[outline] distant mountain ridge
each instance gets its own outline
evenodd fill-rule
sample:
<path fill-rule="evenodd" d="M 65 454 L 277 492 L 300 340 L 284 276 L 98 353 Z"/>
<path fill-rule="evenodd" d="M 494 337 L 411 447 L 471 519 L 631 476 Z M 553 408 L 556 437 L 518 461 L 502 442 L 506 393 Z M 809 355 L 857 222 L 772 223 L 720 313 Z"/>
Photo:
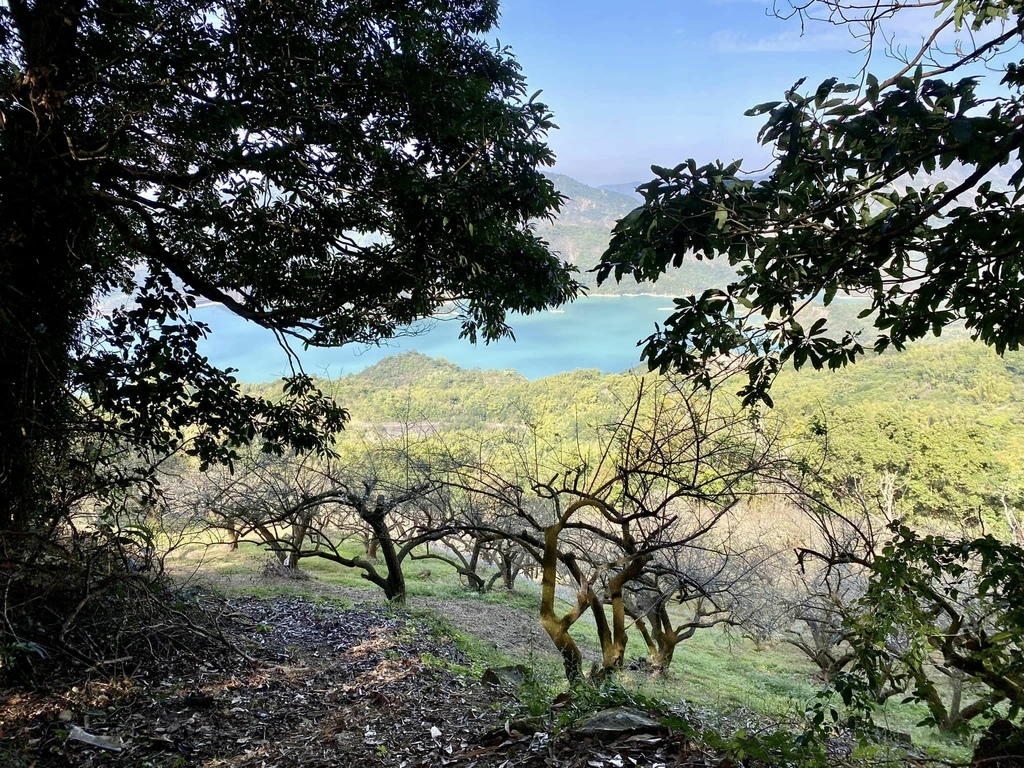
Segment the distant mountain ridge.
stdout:
<path fill-rule="evenodd" d="M 612 184 L 601 185 L 600 189 L 616 192 L 630 197 L 638 202 L 643 202 L 643 196 L 637 191 L 637 187 L 644 183 L 642 180 L 637 182 Z"/>
<path fill-rule="evenodd" d="M 646 283 L 639 284 L 628 277 L 621 283 L 608 282 L 598 288 L 591 269 L 596 266 L 607 247 L 616 222 L 638 206 L 639 197 L 632 192 L 630 184 L 611 185 L 601 188 L 589 186 L 562 174 L 546 174 L 558 191 L 568 198 L 555 221 L 538 223 L 537 231 L 550 245 L 553 250 L 580 269 L 580 279 L 588 285 L 593 294 L 634 294 L 647 293 L 680 296 L 701 292 L 709 287 L 725 285 L 735 279 L 735 273 L 726 262 L 689 259 L 678 269 L 669 271 L 656 284 Z"/>
<path fill-rule="evenodd" d="M 622 215 L 636 207 L 636 200 L 633 195 L 605 187 L 593 187 L 561 174 L 548 173 L 547 178 L 551 180 L 559 191 L 570 199 L 570 207 L 579 206 L 584 210 L 592 210 L 604 212 L 617 212 Z"/>
<path fill-rule="evenodd" d="M 636 207 L 636 202 L 630 197 L 614 192 L 591 187 L 567 176 L 556 174 L 548 174 L 556 189 L 567 198 L 554 222 L 543 222 L 537 225 L 537 233 L 545 239 L 553 250 L 580 269 L 585 282 L 593 284 L 593 276 L 584 273 L 597 264 L 603 252 L 607 249 L 612 229 L 618 221 Z"/>

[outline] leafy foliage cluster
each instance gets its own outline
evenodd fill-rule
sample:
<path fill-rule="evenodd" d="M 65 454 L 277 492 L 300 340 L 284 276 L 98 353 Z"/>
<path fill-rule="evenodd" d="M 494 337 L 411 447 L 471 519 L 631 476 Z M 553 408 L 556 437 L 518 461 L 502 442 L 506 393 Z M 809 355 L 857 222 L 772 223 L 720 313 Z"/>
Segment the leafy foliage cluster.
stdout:
<path fill-rule="evenodd" d="M 862 600 L 871 606 L 872 619 L 865 628 L 865 640 L 856 646 L 860 657 L 855 674 L 864 676 L 870 685 L 878 674 L 880 658 L 878 651 L 886 634 L 905 632 L 911 639 L 906 674 L 911 677 L 915 695 L 928 702 L 934 695 L 927 681 L 914 674 L 917 665 L 932 652 L 938 652 L 944 664 L 986 685 L 992 692 L 986 705 L 1005 699 L 1011 703 L 1013 717 L 1024 703 L 1020 638 L 1022 586 L 1024 582 L 1024 554 L 1020 548 L 989 536 L 963 541 L 934 536 L 922 536 L 905 526 L 893 526 L 895 535 L 873 566 L 873 578 Z M 937 709 L 932 712 L 936 722 L 941 715 Z"/>
<path fill-rule="evenodd" d="M 895 74 L 882 79 L 865 70 L 861 83 L 847 84 L 832 78 L 805 92 L 800 81 L 779 100 L 761 104 L 748 113 L 768 117 L 758 136 L 773 149 L 774 162 L 763 180 L 744 175 L 739 162 L 700 164 L 692 159 L 673 168 L 653 168 L 658 177 L 639 188 L 646 202 L 619 222 L 598 271 L 598 279 L 653 281 L 692 253 L 699 259 L 724 259 L 737 271 L 737 278 L 726 286 L 679 299 L 665 326 L 648 340 L 643 355 L 652 368 L 675 369 L 704 377 L 720 355 L 748 354 L 746 400 L 772 402 L 767 391 L 782 365 L 840 368 L 864 355 L 865 345 L 855 333 L 828 334 L 826 319 L 806 321 L 808 307 L 852 295 L 868 298 L 877 336 L 867 345 L 880 353 L 962 321 L 973 335 L 1000 352 L 1017 349 L 1024 332 L 1021 322 L 1021 211 L 1016 204 L 1024 185 L 1024 171 L 1012 169 L 1005 188 L 993 183 L 992 173 L 1023 158 L 1019 129 L 1021 69 L 1012 49 L 1024 30 L 1024 5 L 1010 0 L 850 3 L 839 0 L 792 2 L 793 13 L 850 25 L 870 49 L 891 16 L 914 7 L 937 10 L 935 32 L 897 62 Z M 977 71 L 982 63 L 1002 74 L 998 92 L 981 93 Z M 970 34 L 970 44 L 943 51 L 946 33 Z M 936 171 L 963 171 L 953 184 L 929 177 Z"/>
<path fill-rule="evenodd" d="M 552 249 L 581 270 L 580 280 L 586 284 L 590 295 L 624 295 L 654 292 L 664 295 L 682 295 L 701 292 L 710 287 L 735 280 L 735 272 L 728 264 L 687 258 L 680 268 L 671 270 L 660 276 L 656 287 L 640 283 L 599 284 L 592 270 L 608 247 L 612 228 L 637 205 L 635 198 L 609 189 L 592 187 L 562 174 L 546 174 L 555 187 L 566 199 L 557 217 L 550 221 L 538 223 L 538 233 L 548 241 Z"/>
<path fill-rule="evenodd" d="M 571 299 L 577 290 L 568 266 L 550 253 L 529 222 L 553 215 L 561 199 L 539 169 L 554 159 L 543 139 L 551 124 L 548 108 L 527 96 L 523 76 L 508 50 L 490 47 L 481 37 L 498 19 L 493 0 L 393 5 L 349 3 L 110 3 L 88 0 L 15 0 L 0 9 L 0 126 L 0 226 L 5 244 L 0 269 L 0 353 L 5 361 L 0 396 L 9 406 L 0 419 L 0 529 L 22 529 L 55 516 L 62 500 L 50 498 L 54 480 L 76 457 L 78 436 L 113 428 L 140 447 L 180 448 L 189 429 L 205 436 L 187 446 L 206 461 L 231 459 L 230 447 L 262 436 L 268 449 L 323 447 L 345 419 L 343 411 L 321 399 L 302 375 L 291 382 L 291 401 L 274 406 L 239 397 L 235 380 L 196 353 L 195 340 L 208 331 L 188 316 L 196 298 L 212 301 L 287 338 L 318 345 L 381 340 L 406 324 L 454 302 L 468 338 L 493 339 L 508 333 L 507 311 L 532 312 Z M 87 319 L 96 296 L 115 287 L 131 294 L 131 305 L 106 319 Z M 78 408 L 82 393 L 101 411 Z M 141 289 L 131 285 L 135 274 L 146 276 Z"/>

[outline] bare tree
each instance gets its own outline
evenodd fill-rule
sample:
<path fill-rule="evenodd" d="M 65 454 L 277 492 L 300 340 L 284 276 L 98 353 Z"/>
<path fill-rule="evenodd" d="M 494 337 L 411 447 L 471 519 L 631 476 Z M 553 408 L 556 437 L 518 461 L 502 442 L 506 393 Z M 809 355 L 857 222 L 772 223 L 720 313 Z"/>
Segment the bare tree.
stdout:
<path fill-rule="evenodd" d="M 318 514 L 323 514 L 327 506 L 339 500 L 339 490 L 321 470 L 326 459 L 310 455 L 305 456 L 264 454 L 249 454 L 236 461 L 233 471 L 218 467 L 197 476 L 192 505 L 204 514 L 214 527 L 229 531 L 232 548 L 237 548 L 239 540 L 256 540 L 271 551 L 280 565 L 294 569 L 299 568 L 299 561 L 309 528 Z"/>
<path fill-rule="evenodd" d="M 406 584 L 402 564 L 419 547 L 429 542 L 438 540 L 451 533 L 451 528 L 426 511 L 430 506 L 428 499 L 439 487 L 435 482 L 424 480 L 409 487 L 394 485 L 377 476 L 367 476 L 354 480 L 333 469 L 329 475 L 335 490 L 336 498 L 324 517 L 314 519 L 308 527 L 308 545 L 297 553 L 303 556 L 314 556 L 362 571 L 361 577 L 381 588 L 389 601 L 403 605 L 406 599 Z M 378 565 L 366 557 L 346 555 L 341 546 L 342 539 L 335 534 L 342 529 L 338 515 L 344 521 L 351 513 L 369 526 L 378 545 L 383 562 L 383 573 L 378 569 Z M 395 526 L 398 519 L 407 523 L 399 533 Z"/>
<path fill-rule="evenodd" d="M 878 704 L 896 693 L 907 693 L 928 707 L 930 721 L 943 731 L 953 731 L 1005 700 L 1024 704 L 1024 676 L 1015 660 L 1020 658 L 1019 633 L 1006 630 L 1018 620 L 1019 603 L 1004 590 L 1024 567 L 1020 549 L 987 536 L 953 541 L 939 535 L 922 536 L 901 521 L 886 521 L 863 496 L 839 493 L 806 499 L 807 507 L 818 526 L 819 543 L 798 549 L 799 563 L 813 573 L 805 604 L 819 612 L 803 619 L 804 625 L 841 643 L 844 651 L 831 661 L 831 677 L 853 695 Z M 834 675 L 841 669 L 847 672 L 841 680 Z"/>
<path fill-rule="evenodd" d="M 412 560 L 434 560 L 442 562 L 453 568 L 466 588 L 478 593 L 489 592 L 500 581 L 507 590 L 512 590 L 525 556 L 520 547 L 508 538 L 508 532 L 499 528 L 501 521 L 493 500 L 481 495 L 467 494 L 461 489 L 445 485 L 432 498 L 445 509 L 446 535 L 438 546 L 425 548 L 410 555 Z"/>
<path fill-rule="evenodd" d="M 739 626 L 753 597 L 760 592 L 756 583 L 764 553 L 761 547 L 736 548 L 724 539 L 709 540 L 662 550 L 643 575 L 630 584 L 630 599 L 627 603 L 627 613 L 632 618 L 648 649 L 647 665 L 650 671 L 661 674 L 668 673 L 678 643 L 693 637 L 698 630 L 722 625 Z"/>
<path fill-rule="evenodd" d="M 400 603 L 406 598 L 406 584 L 402 566 L 423 545 L 456 533 L 448 518 L 449 506 L 443 502 L 441 483 L 432 476 L 426 439 L 412 439 L 407 432 L 395 435 L 382 433 L 350 436 L 336 456 L 250 456 L 236 463 L 235 473 L 209 471 L 196 501 L 217 525 L 232 531 L 232 539 L 252 537 L 271 551 L 282 566 L 297 568 L 302 558 L 316 557 L 360 570 L 363 578 L 383 590 L 389 600 Z M 372 542 L 382 562 L 365 550 L 363 554 L 351 554 L 350 541 Z"/>
<path fill-rule="evenodd" d="M 683 573 L 679 552 L 720 544 L 713 534 L 741 498 L 757 491 L 783 461 L 778 438 L 757 415 L 732 409 L 705 392 L 661 378 L 639 379 L 636 394 L 619 421 L 601 428 L 579 429 L 573 443 L 541 446 L 536 433 L 532 444 L 506 442 L 484 462 L 477 460 L 456 468 L 449 482 L 467 492 L 484 496 L 504 510 L 504 524 L 488 527 L 517 542 L 541 567 L 541 623 L 562 656 L 567 677 L 573 681 L 582 675 L 582 655 L 569 630 L 588 610 L 593 617 L 602 648 L 602 670 L 609 671 L 622 666 L 627 644 L 627 607 L 634 610 L 633 622 L 647 614 L 640 614 L 633 585 L 659 576 L 664 584 L 673 583 L 673 595 L 685 584 L 696 585 L 700 579 Z M 567 611 L 560 614 L 555 604 L 559 585 L 576 591 Z"/>

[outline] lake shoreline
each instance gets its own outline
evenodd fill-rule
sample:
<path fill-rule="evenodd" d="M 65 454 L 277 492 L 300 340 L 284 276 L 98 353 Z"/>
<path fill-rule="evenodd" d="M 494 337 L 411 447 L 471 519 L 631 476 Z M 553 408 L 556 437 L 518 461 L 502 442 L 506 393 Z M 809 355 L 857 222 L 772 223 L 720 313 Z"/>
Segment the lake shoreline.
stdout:
<path fill-rule="evenodd" d="M 465 369 L 512 370 L 531 380 L 579 370 L 596 370 L 605 373 L 618 373 L 640 365 L 640 345 L 672 311 L 665 296 L 628 294 L 588 296 L 560 307 L 528 314 L 513 314 L 507 319 L 515 337 L 475 346 L 458 337 L 462 326 L 455 318 L 433 318 L 415 323 L 405 335 L 371 346 L 354 344 L 332 348 L 310 348 L 298 351 L 305 372 L 330 379 L 358 372 L 386 358 L 411 349 L 433 358 L 445 359 Z M 272 333 L 241 319 L 222 306 L 212 305 L 194 310 L 195 319 L 208 325 L 212 332 L 200 343 L 201 351 L 215 366 L 234 368 L 237 380 L 251 384 L 271 382 L 289 373 L 289 366 Z"/>

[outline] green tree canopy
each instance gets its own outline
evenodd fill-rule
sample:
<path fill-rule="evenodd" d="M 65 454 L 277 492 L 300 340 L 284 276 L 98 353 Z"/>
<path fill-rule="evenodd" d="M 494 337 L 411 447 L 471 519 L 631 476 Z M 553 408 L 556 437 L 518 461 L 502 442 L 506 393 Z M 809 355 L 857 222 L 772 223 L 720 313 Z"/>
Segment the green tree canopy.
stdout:
<path fill-rule="evenodd" d="M 469 338 L 491 340 L 508 333 L 507 311 L 529 312 L 570 300 L 577 290 L 569 267 L 552 255 L 528 222 L 554 214 L 561 200 L 539 169 L 554 160 L 544 141 L 551 117 L 544 105 L 527 96 L 519 68 L 507 49 L 493 48 L 482 37 L 498 19 L 495 0 L 425 0 L 416 3 L 285 0 L 11 0 L 0 8 L 0 361 L 0 530 L 18 528 L 52 500 L 53 484 L 42 468 L 66 462 L 70 445 L 103 426 L 142 446 L 178 450 L 189 435 L 205 436 L 190 446 L 206 460 L 231 460 L 230 446 L 263 434 L 268 449 L 315 447 L 345 419 L 342 410 L 318 396 L 307 377 L 296 376 L 283 406 L 239 396 L 233 377 L 210 366 L 195 346 L 207 329 L 188 315 L 196 301 L 212 301 L 287 338 L 318 345 L 377 341 L 453 302 Z M 129 292 L 133 301 L 107 318 L 89 319 L 96 296 L 113 289 Z"/>
<path fill-rule="evenodd" d="M 654 281 L 692 252 L 700 259 L 726 259 L 738 272 L 734 283 L 677 300 L 675 311 L 647 342 L 642 355 L 652 367 L 671 368 L 708 377 L 721 357 L 745 354 L 749 385 L 742 391 L 747 400 L 771 401 L 767 391 L 782 365 L 838 368 L 854 361 L 869 347 L 881 352 L 963 321 L 975 337 L 1001 351 L 1017 348 L 1024 337 L 1024 212 L 1016 204 L 1024 188 L 1021 160 L 1024 63 L 1014 57 L 1024 29 L 1024 4 L 1016 0 L 927 0 L 856 3 L 843 0 L 791 0 L 792 13 L 852 26 L 869 50 L 893 15 L 909 11 L 936 13 L 934 30 L 917 49 L 891 56 L 896 71 L 881 79 L 865 69 L 861 82 L 847 85 L 832 78 L 809 90 L 798 83 L 780 100 L 758 105 L 747 114 L 769 116 L 758 136 L 773 149 L 774 163 L 764 179 L 743 174 L 739 162 L 699 164 L 692 160 L 672 168 L 653 167 L 658 177 L 639 188 L 646 201 L 617 224 L 597 276 Z M 865 345 L 856 334 L 828 328 L 826 319 L 801 322 L 809 307 L 849 296 L 867 297 L 877 338 Z M 1008 163 L 1013 165 L 1003 184 L 992 181 Z"/>

